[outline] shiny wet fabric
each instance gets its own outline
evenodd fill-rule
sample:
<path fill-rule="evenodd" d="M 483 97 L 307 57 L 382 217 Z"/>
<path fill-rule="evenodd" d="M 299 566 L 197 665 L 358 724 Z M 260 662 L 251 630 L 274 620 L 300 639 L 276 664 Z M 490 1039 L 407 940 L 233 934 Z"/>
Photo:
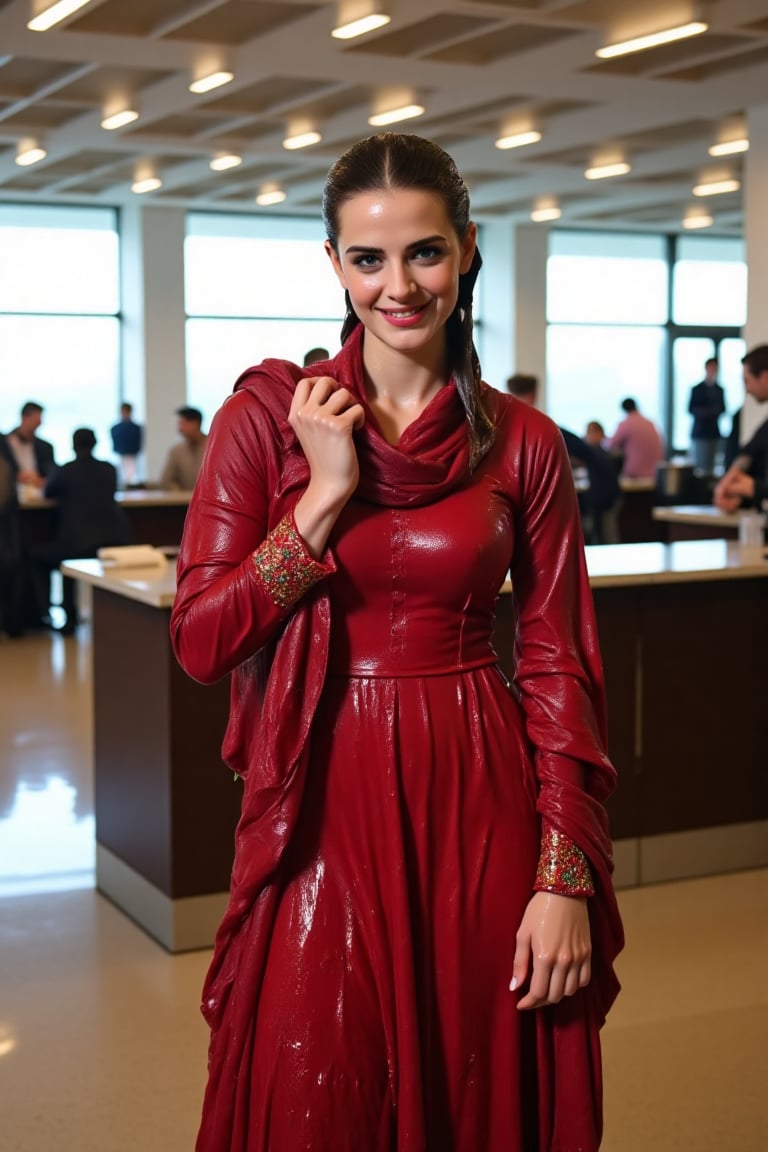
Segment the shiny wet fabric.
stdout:
<path fill-rule="evenodd" d="M 489 391 L 497 419 L 497 443 L 471 478 L 462 459 L 462 413 L 453 389 L 444 390 L 394 449 L 380 437 L 370 416 L 359 445 L 363 475 L 359 492 L 343 512 L 329 544 L 335 571 L 290 612 L 280 612 L 263 593 L 248 555 L 301 492 L 307 473 L 283 420 L 298 369 L 270 362 L 251 375 L 214 423 L 206 464 L 187 520 L 172 627 L 179 660 L 203 681 L 234 670 L 232 714 L 224 754 L 246 779 L 230 902 L 204 992 L 204 1011 L 212 1029 L 209 1083 L 197 1150 L 204 1152 L 593 1152 L 600 1142 L 601 1088 L 598 1028 L 616 991 L 611 962 L 621 942 L 602 803 L 614 779 L 605 755 L 601 674 L 572 482 L 560 436 L 547 419 Z M 596 975 L 589 989 L 552 1009 L 520 1014 L 508 989 L 517 927 L 533 886 L 542 818 L 553 822 L 587 853 L 597 893 L 590 902 Z M 516 591 L 518 661 L 514 688 L 501 677 L 490 642 L 496 595 L 510 564 Z M 360 391 L 359 350 L 349 341 L 331 374 Z"/>

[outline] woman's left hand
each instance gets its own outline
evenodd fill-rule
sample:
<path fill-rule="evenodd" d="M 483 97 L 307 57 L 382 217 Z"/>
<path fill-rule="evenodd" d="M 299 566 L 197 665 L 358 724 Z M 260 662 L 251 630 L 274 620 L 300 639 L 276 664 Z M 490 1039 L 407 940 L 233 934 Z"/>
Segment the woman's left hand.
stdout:
<path fill-rule="evenodd" d="M 518 931 L 511 989 L 520 988 L 530 976 L 530 987 L 518 1004 L 518 1009 L 528 1009 L 556 1003 L 588 984 L 591 973 L 591 940 L 586 898 L 565 896 L 547 892 L 536 892 L 528 904 Z"/>

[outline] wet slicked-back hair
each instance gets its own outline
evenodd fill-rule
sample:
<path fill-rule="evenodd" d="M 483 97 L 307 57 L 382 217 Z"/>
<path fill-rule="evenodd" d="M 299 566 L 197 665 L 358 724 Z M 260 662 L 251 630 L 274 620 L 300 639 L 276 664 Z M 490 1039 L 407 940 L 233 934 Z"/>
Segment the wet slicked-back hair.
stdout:
<path fill-rule="evenodd" d="M 345 203 L 360 194 L 377 190 L 418 189 L 433 193 L 443 201 L 455 232 L 460 240 L 464 238 L 470 223 L 468 190 L 452 158 L 435 143 L 415 135 L 394 133 L 381 133 L 359 141 L 340 157 L 328 173 L 323 196 L 323 216 L 327 236 L 337 255 L 340 211 Z M 473 339 L 472 299 L 474 284 L 482 262 L 478 250 L 467 273 L 460 275 L 457 305 L 446 325 L 448 368 L 455 381 L 468 420 L 471 464 L 474 468 L 493 443 L 494 425 L 483 404 L 480 387 L 481 369 Z M 345 293 L 347 311 L 341 333 L 342 344 L 360 322 L 352 307 L 349 294 Z"/>

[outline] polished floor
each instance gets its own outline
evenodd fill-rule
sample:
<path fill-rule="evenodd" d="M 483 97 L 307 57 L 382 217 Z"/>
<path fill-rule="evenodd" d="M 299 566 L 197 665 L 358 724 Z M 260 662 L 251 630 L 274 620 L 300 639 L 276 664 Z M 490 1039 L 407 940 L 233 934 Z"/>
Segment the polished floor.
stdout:
<path fill-rule="evenodd" d="M 192 1152 L 205 1070 L 206 1032 L 197 1008 L 208 952 L 171 956 L 93 889 L 94 848 L 89 644 L 87 631 L 76 640 L 48 634 L 0 644 L 0 1149 L 9 1152 Z M 621 892 L 628 944 L 619 966 L 624 990 L 605 1028 L 606 1152 L 762 1152 L 768 1151 L 768 871 L 755 871 Z"/>

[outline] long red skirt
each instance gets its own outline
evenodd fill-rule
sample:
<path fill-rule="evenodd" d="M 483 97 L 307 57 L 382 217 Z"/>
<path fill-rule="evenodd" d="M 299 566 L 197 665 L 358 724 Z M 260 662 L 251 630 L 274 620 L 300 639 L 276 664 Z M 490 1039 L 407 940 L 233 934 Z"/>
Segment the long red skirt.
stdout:
<path fill-rule="evenodd" d="M 496 667 L 468 672 L 398 679 L 328 677 L 313 728 L 310 768 L 299 823 L 281 872 L 282 889 L 250 1044 L 251 1068 L 240 1080 L 238 1125 L 231 1147 L 252 1152 L 595 1152 L 599 1144 L 601 1093 L 598 1030 L 589 989 L 553 1009 L 519 1012 L 520 993 L 509 992 L 517 928 L 532 892 L 540 834 L 533 769 L 519 706 Z M 569 1082 L 555 1080 L 565 1051 Z"/>

